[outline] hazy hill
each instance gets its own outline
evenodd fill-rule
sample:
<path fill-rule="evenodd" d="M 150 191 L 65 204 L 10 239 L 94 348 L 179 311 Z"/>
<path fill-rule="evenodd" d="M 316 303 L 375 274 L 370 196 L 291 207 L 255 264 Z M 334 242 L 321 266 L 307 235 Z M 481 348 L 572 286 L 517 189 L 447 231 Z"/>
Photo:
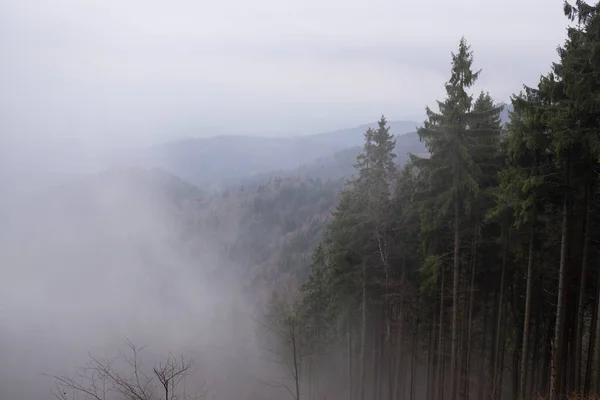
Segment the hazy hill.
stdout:
<path fill-rule="evenodd" d="M 265 181 L 269 176 L 290 177 L 307 177 L 325 179 L 334 179 L 347 178 L 353 175 L 355 171 L 353 166 L 356 162 L 356 157 L 362 149 L 362 143 L 361 145 L 353 146 L 313 160 L 296 167 L 292 168 L 274 170 L 256 174 L 250 177 L 247 177 L 242 181 L 247 183 Z M 395 152 L 397 156 L 396 161 L 399 166 L 403 166 L 409 159 L 409 153 L 418 154 L 425 154 L 427 151 L 424 144 L 420 140 L 416 132 L 408 133 L 396 135 L 396 143 Z M 231 180 L 229 185 L 234 185 L 238 184 L 239 180 Z"/>
<path fill-rule="evenodd" d="M 4 304 L 18 304 L 18 308 L 3 309 L 0 327 L 0 356 L 17 356 L 25 374 L 17 374 L 14 368 L 0 370 L 0 380 L 25 389 L 28 397 L 0 396 L 4 399 L 48 399 L 49 388 L 44 384 L 30 386 L 32 377 L 47 373 L 66 373 L 83 363 L 88 352 L 104 354 L 105 348 L 119 348 L 125 338 L 131 338 L 160 352 L 193 344 L 200 376 L 215 385 L 225 369 L 237 379 L 248 379 L 237 366 L 246 361 L 252 344 L 248 334 L 253 327 L 254 294 L 244 290 L 245 280 L 239 269 L 252 272 L 251 263 L 237 265 L 224 256 L 228 239 L 213 227 L 210 209 L 220 204 L 218 198 L 207 197 L 195 187 L 164 171 L 137 170 L 116 170 L 90 175 L 67 184 L 36 192 L 35 196 L 16 204 L 0 220 L 0 262 L 5 268 L 5 279 L 0 280 L 0 301 Z M 245 215 L 236 202 L 220 205 L 221 214 Z M 248 399 L 243 393 L 231 393 L 234 389 L 224 384 L 215 388 L 227 398 Z M 273 238 L 263 229 L 265 243 Z M 241 227 L 250 227 L 249 223 L 240 218 Z M 257 246 L 257 252 L 267 248 Z"/>
<path fill-rule="evenodd" d="M 344 180 L 325 180 L 309 178 L 270 178 L 259 183 L 217 193 L 208 193 L 163 170 L 119 169 L 96 174 L 41 191 L 23 201 L 4 216 L 0 237 L 1 260 L 18 265 L 26 276 L 41 274 L 40 265 L 45 265 L 42 272 L 49 275 L 66 273 L 69 268 L 76 268 L 79 273 L 97 275 L 112 273 L 126 264 L 140 274 L 174 271 L 182 266 L 201 272 L 202 276 L 223 277 L 242 283 L 257 300 L 270 293 L 269 288 L 276 284 L 291 284 L 306 274 L 311 252 L 322 235 L 324 224 L 337 200 Z"/>
<path fill-rule="evenodd" d="M 152 147 L 135 158 L 130 157 L 122 161 L 126 165 L 139 165 L 147 167 L 161 167 L 192 183 L 203 186 L 210 185 L 218 186 L 224 181 L 229 181 L 268 172 L 292 169 L 332 155 L 337 152 L 362 145 L 364 130 L 375 123 L 362 126 L 313 135 L 285 138 L 265 137 L 221 136 L 204 139 L 189 139 Z M 417 124 L 412 121 L 390 121 L 391 133 L 401 134 L 415 130 Z"/>

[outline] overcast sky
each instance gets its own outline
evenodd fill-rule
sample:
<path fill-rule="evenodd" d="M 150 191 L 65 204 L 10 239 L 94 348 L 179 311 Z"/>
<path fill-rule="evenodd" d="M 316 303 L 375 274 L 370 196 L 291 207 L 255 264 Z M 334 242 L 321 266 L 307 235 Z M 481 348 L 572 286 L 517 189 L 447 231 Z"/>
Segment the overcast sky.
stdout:
<path fill-rule="evenodd" d="M 390 119 L 422 119 L 424 106 L 443 96 L 443 84 L 449 75 L 450 53 L 464 34 L 475 53 L 475 67 L 484 69 L 478 86 L 490 91 L 494 98 L 504 101 L 524 83 L 533 84 L 556 57 L 555 48 L 564 40 L 566 21 L 562 14 L 562 0 L 506 0 L 502 2 L 483 0 L 430 0 L 426 2 L 390 0 L 55 0 L 0 0 L 0 134 L 13 139 L 48 136 L 75 137 L 95 142 L 130 144 L 188 136 L 211 136 L 215 134 L 286 134 L 316 132 L 370 122 L 384 112 Z"/>

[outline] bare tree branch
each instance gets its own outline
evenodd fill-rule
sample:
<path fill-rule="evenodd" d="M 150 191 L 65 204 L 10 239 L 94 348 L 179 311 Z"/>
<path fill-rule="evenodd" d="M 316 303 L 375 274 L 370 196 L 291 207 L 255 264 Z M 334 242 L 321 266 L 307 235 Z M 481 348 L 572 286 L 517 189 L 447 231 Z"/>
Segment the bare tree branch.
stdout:
<path fill-rule="evenodd" d="M 125 400 L 196 400 L 204 399 L 208 393 L 204 382 L 200 383 L 194 392 L 188 394 L 183 384 L 185 377 L 189 374 L 194 364 L 193 360 L 186 360 L 183 355 L 178 358 L 170 354 L 151 369 L 152 373 L 145 373 L 140 357 L 140 352 L 146 347 L 137 347 L 130 340 L 126 339 L 128 352 L 121 352 L 119 357 L 103 360 L 89 354 L 90 361 L 80 368 L 74 376 L 46 375 L 54 379 L 56 388 L 51 391 L 57 400 L 112 400 L 118 398 Z M 157 379 L 160 385 L 154 383 Z"/>

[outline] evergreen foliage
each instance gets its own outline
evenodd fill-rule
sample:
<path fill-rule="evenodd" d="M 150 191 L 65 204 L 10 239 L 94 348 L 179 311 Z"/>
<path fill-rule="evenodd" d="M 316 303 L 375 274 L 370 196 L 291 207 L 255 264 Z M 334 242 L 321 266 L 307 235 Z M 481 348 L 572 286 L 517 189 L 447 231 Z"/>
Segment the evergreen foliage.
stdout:
<path fill-rule="evenodd" d="M 330 377 L 347 383 L 337 396 L 350 399 L 486 399 L 547 397 L 555 400 L 571 394 L 600 396 L 600 301 L 599 244 L 593 239 L 600 233 L 598 191 L 600 144 L 600 6 L 579 1 L 564 6 L 565 15 L 576 23 L 568 29 L 566 43 L 558 49 L 558 59 L 534 87 L 526 87 L 512 98 L 513 111 L 507 127 L 499 120 L 502 109 L 486 91 L 475 98 L 469 91 L 481 72 L 473 69 L 473 54 L 464 37 L 452 57 L 445 98 L 437 103 L 437 111 L 427 107 L 427 119 L 417 132 L 431 154 L 426 157 L 413 155 L 408 166 L 399 170 L 394 163 L 394 145 L 383 116 L 377 129 L 366 130 L 364 147 L 357 159 L 355 180 L 349 181 L 329 222 L 321 244 L 315 250 L 309 277 L 300 289 L 299 301 L 301 334 L 306 335 L 315 357 L 303 384 L 310 386 L 311 399 L 329 391 L 322 382 L 328 360 L 334 359 L 346 369 Z"/>

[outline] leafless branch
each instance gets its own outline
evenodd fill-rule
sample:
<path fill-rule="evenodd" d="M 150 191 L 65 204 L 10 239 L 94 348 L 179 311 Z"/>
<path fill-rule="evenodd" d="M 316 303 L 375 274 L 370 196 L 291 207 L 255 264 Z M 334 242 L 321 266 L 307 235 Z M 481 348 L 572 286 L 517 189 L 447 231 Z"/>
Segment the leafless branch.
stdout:
<path fill-rule="evenodd" d="M 193 360 L 187 360 L 182 356 L 178 358 L 171 354 L 152 369 L 152 374 L 145 373 L 140 358 L 140 353 L 145 347 L 137 347 L 127 338 L 128 352 L 120 352 L 120 357 L 103 360 L 89 354 L 90 361 L 78 370 L 74 377 L 53 375 L 47 375 L 54 379 L 56 387 L 52 392 L 56 400 L 103 400 L 114 399 L 116 395 L 124 400 L 197 400 L 205 398 L 207 391 L 204 383 L 201 383 L 196 391 L 192 393 L 188 393 L 181 387 L 184 379 L 191 371 Z M 156 379 L 160 384 L 155 385 Z"/>

